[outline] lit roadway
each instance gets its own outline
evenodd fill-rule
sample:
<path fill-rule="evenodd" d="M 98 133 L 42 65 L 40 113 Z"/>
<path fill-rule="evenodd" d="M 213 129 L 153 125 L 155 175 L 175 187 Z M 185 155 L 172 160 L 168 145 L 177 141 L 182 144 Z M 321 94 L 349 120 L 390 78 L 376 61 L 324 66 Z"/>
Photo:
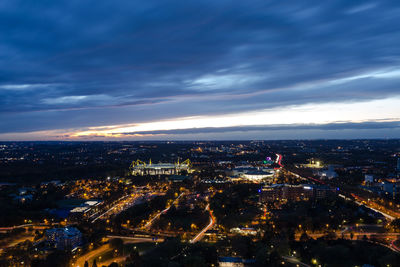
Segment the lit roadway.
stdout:
<path fill-rule="evenodd" d="M 109 209 L 91 221 L 93 223 L 97 220 L 102 218 L 106 216 L 106 215 L 110 213 L 120 205 L 123 200 L 124 202 L 124 198 L 125 199 L 130 195 L 127 195 L 122 197 L 113 203 L 117 203 L 115 204 Z"/>
<path fill-rule="evenodd" d="M 296 266 L 308 267 L 312 267 L 311 266 L 307 264 L 300 261 L 296 257 L 286 256 L 282 256 L 283 259 L 293 264 L 296 264 Z"/>
<path fill-rule="evenodd" d="M 339 197 L 345 198 L 346 200 L 350 200 L 354 202 L 359 205 L 364 206 L 372 210 L 381 214 L 386 218 L 392 221 L 393 220 L 397 218 L 400 218 L 400 214 L 396 213 L 385 208 L 378 204 L 373 202 L 365 201 L 360 197 L 352 193 L 350 195 L 355 199 L 345 197 L 344 195 L 339 194 Z M 301 179 L 306 180 L 310 180 L 321 184 L 328 185 L 322 181 L 319 180 L 311 177 L 303 177 L 299 175 L 288 170 L 287 171 L 287 172 Z M 375 207 L 371 205 L 373 205 L 374 203 Z"/>
<path fill-rule="evenodd" d="M 140 197 L 146 198 L 144 197 L 146 197 L 148 193 L 140 192 L 124 196 L 119 199 L 113 203 L 113 206 L 103 213 L 101 214 L 91 221 L 93 224 L 96 220 L 109 217 L 112 215 L 115 215 L 125 210 L 134 205 Z M 157 193 L 153 192 L 152 194 L 151 192 L 151 196 L 155 196 L 163 193 Z"/>
<path fill-rule="evenodd" d="M 277 157 L 276 162 L 280 167 L 284 167 L 283 166 L 281 162 L 283 157 L 281 154 L 276 154 Z"/>
<path fill-rule="evenodd" d="M 393 220 L 397 218 L 400 218 L 400 214 L 393 211 L 389 210 L 378 204 L 374 202 L 370 201 L 366 201 L 362 198 L 352 193 L 351 195 L 356 199 L 355 202 L 359 205 L 367 206 L 367 207 L 376 212 L 380 213 L 386 217 L 388 219 L 392 221 Z"/>
<path fill-rule="evenodd" d="M 1 244 L 0 253 L 6 248 L 10 248 L 19 244 L 27 240 L 28 240 L 32 242 L 34 241 L 34 233 L 30 231 L 30 233 L 24 233 L 16 235 L 13 235 L 9 237 L 2 240 Z M 15 229 L 24 228 L 32 228 L 32 230 L 44 230 L 59 224 L 37 223 L 29 223 L 31 224 L 26 224 L 14 226 L 0 227 L 0 233 L 6 233 L 11 231 Z"/>
<path fill-rule="evenodd" d="M 86 260 L 90 265 L 91 267 L 91 262 L 89 261 L 96 259 L 100 256 L 107 252 L 110 248 L 108 244 L 105 244 L 96 249 L 89 252 L 79 257 L 72 266 L 77 267 L 83 267 Z"/>
<path fill-rule="evenodd" d="M 95 259 L 97 260 L 97 264 L 101 266 L 102 265 L 106 263 L 107 263 L 107 265 L 115 261 L 116 262 L 120 262 L 125 260 L 126 256 L 122 256 L 117 258 L 112 258 L 109 263 L 108 261 L 104 262 L 99 261 L 99 257 L 109 251 L 113 249 L 111 248 L 110 248 L 109 244 L 104 244 L 98 248 L 80 256 L 72 265 L 74 267 L 83 267 L 86 260 L 89 264 L 90 267 L 91 265 L 93 260 Z M 158 239 L 156 240 L 152 238 L 140 237 L 115 236 L 108 236 L 106 237 L 110 239 L 115 238 L 119 238 L 126 242 L 123 243 L 133 243 L 154 242 L 161 242 L 164 240 L 162 239 Z"/>
<path fill-rule="evenodd" d="M 180 197 L 184 195 L 184 192 L 182 193 L 175 199 L 171 205 L 157 214 L 151 219 L 147 223 L 143 228 L 144 229 L 149 229 L 154 222 L 155 221 L 163 214 L 167 212 L 179 199 Z"/>
<path fill-rule="evenodd" d="M 152 242 L 163 242 L 164 240 L 163 238 L 143 237 L 138 237 L 120 236 L 112 236 L 110 235 L 106 237 L 110 239 L 117 238 L 121 239 L 125 241 L 127 242 L 125 243 L 135 243 Z"/>
<path fill-rule="evenodd" d="M 400 252 L 400 247 L 395 244 L 395 241 L 397 240 L 393 240 L 390 245 L 392 248 L 398 252 Z"/>
<path fill-rule="evenodd" d="M 363 200 L 362 198 L 352 193 L 350 194 L 354 199 L 346 197 L 346 196 L 339 194 L 339 196 L 347 200 L 350 200 L 356 203 L 356 204 L 364 206 L 370 209 L 383 215 L 383 216 L 391 221 L 397 218 L 400 218 L 400 214 L 389 210 L 376 203 Z M 388 240 L 395 238 L 396 239 L 400 234 L 396 233 L 359 233 L 352 233 L 356 236 L 362 236 L 366 235 L 367 237 L 376 236 L 380 236 L 384 237 Z M 288 170 L 287 171 L 291 174 L 301 179 L 306 180 L 311 180 L 318 183 L 327 185 L 326 183 L 317 179 L 310 177 L 303 177 L 298 174 L 292 172 Z M 400 249 L 394 244 L 394 240 L 388 245 L 381 243 L 377 243 L 387 247 L 393 250 L 393 251 L 400 252 Z M 350 239 L 350 234 L 344 234 L 342 231 L 339 236 L 343 235 L 344 238 Z M 309 236 L 317 238 L 321 236 L 321 234 L 309 234 Z M 282 156 L 280 154 L 280 160 L 282 160 Z M 371 205 L 376 205 L 374 206 Z"/>
<path fill-rule="evenodd" d="M 353 234 L 353 238 L 357 239 L 357 237 L 363 237 L 364 235 L 368 237 L 374 237 L 374 236 L 378 237 L 382 237 L 392 239 L 397 239 L 400 235 L 400 233 L 390 233 L 370 232 L 356 232 L 346 233 L 342 233 L 338 231 L 334 233 L 339 237 L 342 237 L 346 239 L 351 239 L 351 234 Z M 328 233 L 307 233 L 308 236 L 314 238 L 312 239 L 316 239 L 326 235 Z M 298 233 L 295 235 L 296 239 L 300 239 L 302 233 Z"/>
<path fill-rule="evenodd" d="M 31 234 L 23 234 L 16 237 L 10 237 L 10 238 L 3 240 L 5 241 L 2 245 L 1 243 L 0 253 L 2 253 L 3 249 L 7 249 L 17 245 L 27 240 L 33 242 L 34 240 L 35 235 L 33 233 Z"/>
<path fill-rule="evenodd" d="M 0 227 L 0 232 L 7 233 L 5 232 L 11 231 L 15 229 L 22 228 L 27 228 L 31 227 L 34 229 L 42 230 L 47 228 L 52 225 L 45 223 L 29 223 L 31 224 L 26 224 L 14 226 Z M 51 224 L 55 224 L 57 223 L 53 223 Z"/>
<path fill-rule="evenodd" d="M 210 210 L 209 210 L 209 204 L 206 206 L 206 210 L 208 210 L 210 215 L 210 221 L 208 225 L 204 228 L 191 240 L 190 239 L 190 243 L 195 243 L 202 239 L 205 233 L 206 232 L 213 227 L 216 221 L 214 215 L 213 217 L 213 212 Z"/>

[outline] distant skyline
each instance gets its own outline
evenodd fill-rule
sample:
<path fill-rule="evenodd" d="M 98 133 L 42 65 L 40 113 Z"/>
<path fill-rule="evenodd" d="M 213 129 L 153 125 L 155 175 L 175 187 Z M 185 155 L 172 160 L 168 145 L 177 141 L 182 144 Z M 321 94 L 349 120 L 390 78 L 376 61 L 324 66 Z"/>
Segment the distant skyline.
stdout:
<path fill-rule="evenodd" d="M 2 36 L 0 46 L 0 140 L 237 140 L 396 138 L 400 138 L 400 8 L 400 1 L 302 1 L 286 3 L 274 1 L 62 1 L 55 2 L 6 0 L 0 3 L 0 25 Z"/>

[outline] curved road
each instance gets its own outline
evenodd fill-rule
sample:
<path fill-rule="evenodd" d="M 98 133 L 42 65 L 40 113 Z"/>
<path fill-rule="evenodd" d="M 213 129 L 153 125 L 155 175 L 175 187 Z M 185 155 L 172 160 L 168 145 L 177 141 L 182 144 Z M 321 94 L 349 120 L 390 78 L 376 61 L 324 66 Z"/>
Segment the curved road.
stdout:
<path fill-rule="evenodd" d="M 216 221 L 215 216 L 214 218 L 213 213 L 209 208 L 209 203 L 206 208 L 207 211 L 208 209 L 210 216 L 210 221 L 208 225 L 204 228 L 191 240 L 190 239 L 190 243 L 195 243 L 201 240 L 206 232 L 213 227 Z"/>

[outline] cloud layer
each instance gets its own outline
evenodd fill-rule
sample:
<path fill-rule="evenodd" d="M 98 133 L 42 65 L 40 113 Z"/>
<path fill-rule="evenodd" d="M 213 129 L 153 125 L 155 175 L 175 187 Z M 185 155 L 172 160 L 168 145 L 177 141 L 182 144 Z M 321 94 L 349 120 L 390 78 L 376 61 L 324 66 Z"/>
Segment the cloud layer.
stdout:
<path fill-rule="evenodd" d="M 221 116 L 225 114 L 254 112 L 286 107 L 310 105 L 366 102 L 381 99 L 396 99 L 400 94 L 400 27 L 398 21 L 400 6 L 399 1 L 302 1 L 287 3 L 272 1 L 121 1 L 59 1 L 55 2 L 6 0 L 0 4 L 0 27 L 2 39 L 0 46 L 0 136 L 21 135 L 39 131 L 45 135 L 50 131 L 69 133 L 73 129 L 122 124 L 137 124 L 194 116 Z M 375 116 L 368 119 L 397 119 Z M 312 130 L 318 131 L 308 123 L 303 123 Z M 348 116 L 344 116 L 338 121 L 346 121 Z M 205 137 L 210 132 L 200 131 Z"/>

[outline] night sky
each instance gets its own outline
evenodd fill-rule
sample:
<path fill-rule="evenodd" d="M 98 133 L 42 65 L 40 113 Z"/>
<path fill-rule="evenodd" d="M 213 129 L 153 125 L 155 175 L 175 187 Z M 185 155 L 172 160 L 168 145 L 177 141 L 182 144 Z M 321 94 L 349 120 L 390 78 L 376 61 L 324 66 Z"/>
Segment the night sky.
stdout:
<path fill-rule="evenodd" d="M 400 1 L 320 1 L 223 1 L 168 1 L 164 0 L 128 1 L 84 1 L 80 0 L 40 1 L 2 0 L 0 7 L 0 140 L 189 140 L 212 139 L 303 139 L 326 138 L 400 138 Z"/>

